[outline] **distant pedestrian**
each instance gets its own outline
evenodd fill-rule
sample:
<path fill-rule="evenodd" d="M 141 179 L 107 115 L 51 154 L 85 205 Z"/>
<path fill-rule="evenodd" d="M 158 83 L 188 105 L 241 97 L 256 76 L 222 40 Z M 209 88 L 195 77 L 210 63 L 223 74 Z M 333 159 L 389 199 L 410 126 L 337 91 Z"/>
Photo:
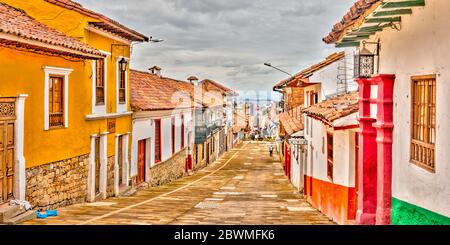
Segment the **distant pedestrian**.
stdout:
<path fill-rule="evenodd" d="M 270 146 L 269 149 L 269 153 L 271 158 L 273 155 L 273 146 Z"/>

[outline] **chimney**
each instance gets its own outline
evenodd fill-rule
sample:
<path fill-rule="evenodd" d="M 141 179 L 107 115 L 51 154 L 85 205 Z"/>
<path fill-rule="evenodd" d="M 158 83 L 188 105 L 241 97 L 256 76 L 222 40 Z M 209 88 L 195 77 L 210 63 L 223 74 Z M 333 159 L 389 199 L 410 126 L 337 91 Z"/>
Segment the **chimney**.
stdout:
<path fill-rule="evenodd" d="M 195 76 L 191 76 L 186 79 L 192 84 L 196 86 L 198 85 L 198 83 L 199 79 Z"/>
<path fill-rule="evenodd" d="M 156 75 L 160 77 L 161 75 L 161 70 L 162 70 L 161 68 L 157 66 L 152 66 L 154 67 L 149 68 L 149 72 L 150 70 L 151 74 Z"/>

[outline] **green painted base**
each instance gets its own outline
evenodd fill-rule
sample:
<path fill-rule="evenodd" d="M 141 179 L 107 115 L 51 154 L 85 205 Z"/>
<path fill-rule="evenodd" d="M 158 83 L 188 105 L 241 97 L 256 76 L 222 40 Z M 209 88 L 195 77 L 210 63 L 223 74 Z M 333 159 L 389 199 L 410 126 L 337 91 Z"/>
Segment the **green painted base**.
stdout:
<path fill-rule="evenodd" d="M 393 198 L 392 203 L 392 224 L 397 225 L 450 225 L 450 217 L 446 217 L 442 215 L 433 212 L 425 209 L 405 202 L 395 198 Z"/>

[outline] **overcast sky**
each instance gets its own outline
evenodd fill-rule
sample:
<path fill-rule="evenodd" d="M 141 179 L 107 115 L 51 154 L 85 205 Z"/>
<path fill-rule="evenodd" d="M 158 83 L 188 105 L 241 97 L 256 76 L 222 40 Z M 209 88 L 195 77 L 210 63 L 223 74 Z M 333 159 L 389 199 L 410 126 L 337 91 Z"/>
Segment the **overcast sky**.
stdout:
<path fill-rule="evenodd" d="M 295 73 L 308 66 L 318 62 L 331 53 L 336 51 L 332 46 L 324 44 L 321 40 L 342 17 L 356 0 L 156 0 L 75 0 L 86 7 L 104 14 L 148 36 L 166 40 L 161 43 L 145 43 L 134 46 L 132 69 L 145 70 L 154 65 L 162 67 L 162 75 L 169 77 L 184 80 L 190 75 L 196 75 L 201 79 L 208 78 L 222 83 L 238 91 L 243 95 L 252 96 L 253 91 L 259 91 L 263 94 L 267 93 L 277 81 L 285 79 L 287 75 L 264 66 L 263 62 L 269 62 L 291 73 Z"/>

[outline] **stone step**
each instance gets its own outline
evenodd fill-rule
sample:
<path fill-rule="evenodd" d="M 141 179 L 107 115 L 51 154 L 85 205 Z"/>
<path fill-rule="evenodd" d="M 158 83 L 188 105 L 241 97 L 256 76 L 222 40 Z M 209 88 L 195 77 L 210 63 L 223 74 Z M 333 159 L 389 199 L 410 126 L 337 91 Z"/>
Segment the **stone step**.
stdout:
<path fill-rule="evenodd" d="M 8 225 L 14 225 L 22 223 L 28 221 L 33 220 L 36 216 L 36 215 L 35 211 L 27 211 L 17 216 L 7 220 L 4 223 Z"/>
<path fill-rule="evenodd" d="M 25 211 L 20 207 L 22 206 L 17 205 L 11 206 L 7 204 L 8 205 L 4 205 L 0 206 L 0 223 L 4 223 L 5 221 L 23 213 Z"/>

